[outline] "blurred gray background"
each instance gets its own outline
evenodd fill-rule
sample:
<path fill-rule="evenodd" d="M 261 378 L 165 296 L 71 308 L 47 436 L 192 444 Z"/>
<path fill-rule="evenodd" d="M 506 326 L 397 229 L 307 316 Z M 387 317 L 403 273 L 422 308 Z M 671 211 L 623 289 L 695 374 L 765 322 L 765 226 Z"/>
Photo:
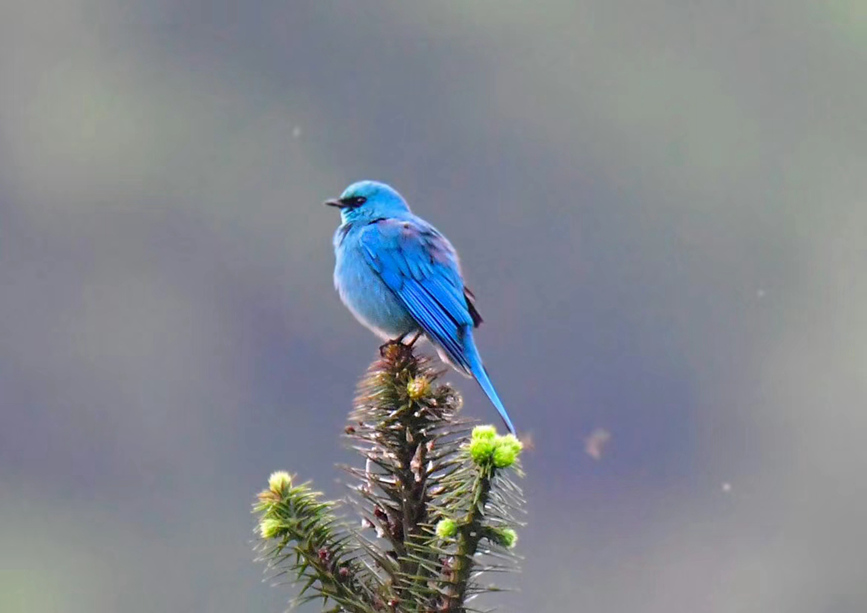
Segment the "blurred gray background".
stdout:
<path fill-rule="evenodd" d="M 482 354 L 517 425 L 536 445 L 525 457 L 529 525 L 519 533 L 525 571 L 504 581 L 521 591 L 486 601 L 512 611 L 838 613 L 867 610 L 867 444 L 867 13 L 862 0 L 655 0 L 372 2 L 149 0 L 6 1 L 0 8 L 0 611 L 86 613 L 281 611 L 292 592 L 262 584 L 262 567 L 253 563 L 251 501 L 275 468 L 295 471 L 332 496 L 343 495 L 334 463 L 352 459 L 338 442 L 357 379 L 377 352 L 378 341 L 352 319 L 333 292 L 331 238 L 338 216 L 320 203 L 361 177 L 389 181 L 457 246 L 486 323 L 477 334 Z M 494 423 L 496 414 L 471 381 L 449 374 L 465 395 L 467 414 Z M 600 428 L 611 435 L 598 460 L 585 451 L 586 439 Z"/>

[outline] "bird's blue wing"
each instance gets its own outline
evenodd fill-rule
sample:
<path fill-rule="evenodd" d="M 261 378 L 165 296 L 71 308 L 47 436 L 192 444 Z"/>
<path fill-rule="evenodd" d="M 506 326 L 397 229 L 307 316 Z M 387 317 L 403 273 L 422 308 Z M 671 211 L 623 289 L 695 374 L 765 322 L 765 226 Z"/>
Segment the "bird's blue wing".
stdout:
<path fill-rule="evenodd" d="M 421 221 L 390 219 L 372 223 L 361 234 L 360 241 L 362 253 L 371 267 L 400 300 L 427 335 L 445 350 L 455 365 L 470 373 L 471 365 L 463 340 L 467 330 L 481 320 L 471 303 L 463 284 L 455 251 L 445 238 L 432 227 Z"/>
<path fill-rule="evenodd" d="M 431 226 L 418 219 L 384 219 L 370 224 L 362 230 L 359 241 L 363 257 L 391 291 L 395 294 L 426 334 L 445 351 L 453 365 L 474 377 L 494 405 L 512 434 L 516 431 L 484 367 L 472 337 L 472 329 L 482 321 L 473 304 L 473 296 L 463 285 L 456 253 L 448 241 Z"/>

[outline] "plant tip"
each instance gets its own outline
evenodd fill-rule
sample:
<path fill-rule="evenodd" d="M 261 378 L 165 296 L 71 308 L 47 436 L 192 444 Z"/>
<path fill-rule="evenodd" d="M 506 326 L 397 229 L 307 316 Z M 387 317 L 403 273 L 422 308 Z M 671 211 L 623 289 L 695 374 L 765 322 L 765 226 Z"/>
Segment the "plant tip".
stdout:
<path fill-rule="evenodd" d="M 417 401 L 424 397 L 429 393 L 430 387 L 430 382 L 425 376 L 415 376 L 407 385 L 407 392 L 410 399 Z"/>
<path fill-rule="evenodd" d="M 290 475 L 284 471 L 276 471 L 270 475 L 268 483 L 270 491 L 276 494 L 282 493 L 285 489 L 290 488 L 292 484 Z"/>
<path fill-rule="evenodd" d="M 457 531 L 457 525 L 455 521 L 447 518 L 439 521 L 436 526 L 436 534 L 439 538 L 444 540 L 453 537 Z"/>
<path fill-rule="evenodd" d="M 493 440 L 497 435 L 496 428 L 492 425 L 481 425 L 473 428 L 471 436 L 473 440 L 479 439 L 488 440 Z"/>
<path fill-rule="evenodd" d="M 517 544 L 518 536 L 515 530 L 511 528 L 503 528 L 496 531 L 496 535 L 498 544 L 508 549 L 512 549 Z"/>
<path fill-rule="evenodd" d="M 259 525 L 259 531 L 262 538 L 268 540 L 276 537 L 280 534 L 281 528 L 281 524 L 279 520 L 272 518 L 263 518 Z"/>
<path fill-rule="evenodd" d="M 473 436 L 469 444 L 469 453 L 474 463 L 480 466 L 489 463 L 494 453 L 496 447 L 494 439 L 485 438 L 481 438 Z"/>
<path fill-rule="evenodd" d="M 523 444 L 512 434 L 497 437 L 495 441 L 495 448 L 493 452 L 493 461 L 496 468 L 505 468 L 513 465 L 523 448 Z"/>

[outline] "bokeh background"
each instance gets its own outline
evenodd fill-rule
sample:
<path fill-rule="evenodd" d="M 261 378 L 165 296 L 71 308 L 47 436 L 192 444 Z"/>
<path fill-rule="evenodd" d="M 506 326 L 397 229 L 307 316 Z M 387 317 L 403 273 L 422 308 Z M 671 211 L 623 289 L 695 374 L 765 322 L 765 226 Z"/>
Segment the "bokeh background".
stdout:
<path fill-rule="evenodd" d="M 333 497 L 343 494 L 335 464 L 352 458 L 338 443 L 356 381 L 376 352 L 378 341 L 352 319 L 333 292 L 331 238 L 338 217 L 320 204 L 360 177 L 390 181 L 457 246 L 486 323 L 477 334 L 483 356 L 518 426 L 536 442 L 526 458 L 529 523 L 519 536 L 525 571 L 505 581 L 521 591 L 486 601 L 512 611 L 838 613 L 867 610 L 867 200 L 867 6 L 860 0 L 655 0 L 377 2 L 154 0 L 28 0 L 0 6 L 0 610 L 12 613 L 282 611 L 291 591 L 269 587 L 253 560 L 251 502 L 275 468 L 296 471 Z M 465 396 L 468 414 L 492 422 L 496 414 L 471 382 L 450 374 Z M 600 429 L 611 435 L 606 445 L 586 453 L 586 439 Z"/>

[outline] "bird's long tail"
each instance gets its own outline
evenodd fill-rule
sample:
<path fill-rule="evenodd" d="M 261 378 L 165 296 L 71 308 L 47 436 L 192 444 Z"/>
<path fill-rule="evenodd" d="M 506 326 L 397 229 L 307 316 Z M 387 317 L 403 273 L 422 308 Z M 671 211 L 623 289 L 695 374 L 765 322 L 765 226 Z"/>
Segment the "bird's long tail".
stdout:
<path fill-rule="evenodd" d="M 464 340 L 464 344 L 466 352 L 466 356 L 470 366 L 471 373 L 499 413 L 510 433 L 516 434 L 515 428 L 489 377 L 478 352 L 475 345 L 471 330 L 467 330 Z"/>

